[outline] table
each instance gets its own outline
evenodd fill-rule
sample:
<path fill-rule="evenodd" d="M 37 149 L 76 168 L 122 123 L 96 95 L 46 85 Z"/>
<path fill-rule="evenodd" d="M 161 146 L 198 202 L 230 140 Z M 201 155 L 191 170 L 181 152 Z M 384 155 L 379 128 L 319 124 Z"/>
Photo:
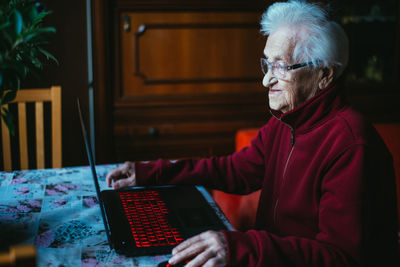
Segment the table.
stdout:
<path fill-rule="evenodd" d="M 19 244 L 34 244 L 38 252 L 38 266 L 147 266 L 155 266 L 159 263 L 168 259 L 172 255 L 160 255 L 129 258 L 118 254 L 109 248 L 91 174 L 90 168 L 86 166 L 55 169 L 32 170 L 8 172 L 0 172 L 0 251 L 8 251 L 10 245 Z M 117 165 L 97 165 L 96 169 L 101 189 L 106 189 L 105 177 L 109 170 Z M 210 204 L 228 227 L 228 229 L 233 229 L 206 190 L 202 187 L 198 187 Z"/>

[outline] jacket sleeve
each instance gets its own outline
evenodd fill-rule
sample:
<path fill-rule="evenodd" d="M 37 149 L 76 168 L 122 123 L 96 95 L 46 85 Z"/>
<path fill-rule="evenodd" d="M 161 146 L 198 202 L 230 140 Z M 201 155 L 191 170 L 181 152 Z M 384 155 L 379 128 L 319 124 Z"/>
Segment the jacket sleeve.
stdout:
<path fill-rule="evenodd" d="M 153 162 L 135 162 L 137 180 L 139 185 L 187 184 L 194 185 L 202 185 L 210 188 L 217 189 L 227 192 L 239 194 L 247 194 L 260 188 L 264 177 L 264 161 L 263 142 L 262 134 L 260 134 L 252 140 L 252 145 L 241 150 L 231 155 L 223 157 L 214 157 L 206 159 L 185 159 L 173 161 L 159 159 Z"/>
<path fill-rule="evenodd" d="M 321 194 L 318 215 L 318 232 L 313 239 L 294 236 L 280 236 L 272 234 L 264 230 L 243 232 L 223 231 L 228 242 L 229 265 L 242 266 L 392 266 L 396 256 L 396 211 L 393 199 L 395 195 L 393 180 L 393 170 L 387 158 L 378 159 L 372 151 L 366 152 L 366 147 L 358 144 L 346 150 L 334 160 L 326 170 L 321 180 Z"/>

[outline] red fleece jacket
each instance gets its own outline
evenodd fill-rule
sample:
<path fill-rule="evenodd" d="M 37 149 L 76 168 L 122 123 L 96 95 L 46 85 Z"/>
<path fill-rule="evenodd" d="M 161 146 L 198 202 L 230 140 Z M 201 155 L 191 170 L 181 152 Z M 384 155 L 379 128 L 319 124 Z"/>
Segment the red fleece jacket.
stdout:
<path fill-rule="evenodd" d="M 228 243 L 228 264 L 240 266 L 396 266 L 395 259 L 397 251 L 397 219 L 395 181 L 391 155 L 372 125 L 345 103 L 342 96 L 335 87 L 324 90 L 295 109 L 283 114 L 271 110 L 273 116 L 252 141 L 252 145 L 229 156 L 197 160 L 179 160 L 174 162 L 163 160 L 147 163 L 136 163 L 136 173 L 139 184 L 198 184 L 232 193 L 246 194 L 262 188 L 256 220 L 256 229 L 244 233 L 236 231 L 223 231 Z"/>

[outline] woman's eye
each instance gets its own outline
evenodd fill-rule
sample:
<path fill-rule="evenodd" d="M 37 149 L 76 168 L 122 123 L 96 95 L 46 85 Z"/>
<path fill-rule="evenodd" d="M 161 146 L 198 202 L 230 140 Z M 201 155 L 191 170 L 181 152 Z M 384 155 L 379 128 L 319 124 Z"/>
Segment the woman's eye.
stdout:
<path fill-rule="evenodd" d="M 278 69 L 284 70 L 286 68 L 286 64 L 282 63 L 279 63 L 276 65 L 280 68 Z"/>

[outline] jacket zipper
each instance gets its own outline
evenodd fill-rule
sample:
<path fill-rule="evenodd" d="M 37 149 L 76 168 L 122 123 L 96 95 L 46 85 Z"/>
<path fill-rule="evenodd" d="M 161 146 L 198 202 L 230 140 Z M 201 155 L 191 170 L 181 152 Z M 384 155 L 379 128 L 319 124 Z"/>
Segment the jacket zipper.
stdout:
<path fill-rule="evenodd" d="M 294 129 L 290 126 L 288 125 L 291 131 L 291 149 L 288 157 L 286 161 L 283 173 L 281 186 L 282 186 L 285 179 L 285 178 L 287 167 L 293 151 L 294 150 L 295 138 Z M 279 193 L 275 202 L 274 209 L 274 222 L 276 225 L 277 221 L 277 209 L 279 201 Z M 281 189 L 280 187 L 279 192 Z"/>

